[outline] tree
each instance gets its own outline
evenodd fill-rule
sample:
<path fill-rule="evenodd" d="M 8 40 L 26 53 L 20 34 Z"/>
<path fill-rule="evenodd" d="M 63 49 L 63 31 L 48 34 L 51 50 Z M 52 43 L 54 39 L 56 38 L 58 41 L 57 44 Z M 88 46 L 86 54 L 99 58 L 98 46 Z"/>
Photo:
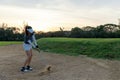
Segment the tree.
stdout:
<path fill-rule="evenodd" d="M 105 24 L 104 26 L 104 30 L 107 32 L 114 32 L 120 29 L 119 28 L 116 24 Z"/>
<path fill-rule="evenodd" d="M 72 28 L 71 31 L 71 37 L 79 38 L 80 37 L 84 37 L 82 36 L 83 34 L 83 30 L 78 27 L 74 27 L 76 28 Z"/>
<path fill-rule="evenodd" d="M 87 27 L 83 27 L 82 30 L 84 31 L 84 35 L 82 35 L 86 38 L 91 38 L 96 37 L 95 34 L 95 28 L 90 26 L 85 26 Z"/>

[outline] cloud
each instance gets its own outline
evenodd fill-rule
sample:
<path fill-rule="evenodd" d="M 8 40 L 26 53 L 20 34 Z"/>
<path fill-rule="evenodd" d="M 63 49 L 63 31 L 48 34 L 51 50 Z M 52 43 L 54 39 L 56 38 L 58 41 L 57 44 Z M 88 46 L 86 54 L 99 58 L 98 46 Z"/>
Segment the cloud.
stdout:
<path fill-rule="evenodd" d="M 38 23 L 40 24 L 38 25 L 42 25 L 49 26 L 47 25 L 53 26 L 50 24 L 62 25 L 64 24 L 69 26 L 72 25 L 72 26 L 76 25 L 97 25 L 111 22 L 115 22 L 119 18 L 120 10 L 119 8 L 120 6 L 119 4 L 120 2 L 119 0 L 0 0 L 0 7 L 1 13 L 0 17 L 1 19 L 4 18 L 14 19 L 15 22 L 16 18 L 18 20 L 26 20 L 26 19 L 37 24 Z M 7 15 L 10 11 L 11 14 Z"/>

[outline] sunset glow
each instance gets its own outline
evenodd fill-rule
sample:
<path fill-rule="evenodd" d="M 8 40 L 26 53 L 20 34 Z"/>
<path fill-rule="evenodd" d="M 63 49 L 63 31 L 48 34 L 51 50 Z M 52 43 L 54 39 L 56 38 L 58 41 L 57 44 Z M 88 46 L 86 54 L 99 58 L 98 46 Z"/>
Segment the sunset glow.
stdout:
<path fill-rule="evenodd" d="M 52 2 L 49 0 L 34 0 L 36 1 L 30 0 L 25 0 L 25 2 L 23 2 L 19 0 L 1 0 L 0 3 L 0 12 L 1 10 L 0 17 L 0 24 L 5 23 L 9 24 L 10 25 L 17 25 L 22 26 L 23 24 L 23 22 L 25 22 L 32 26 L 35 30 L 42 31 L 52 31 L 59 30 L 59 27 L 64 27 L 65 30 L 69 30 L 73 27 L 79 26 L 77 27 L 88 26 L 94 26 L 107 23 L 118 23 L 118 19 L 120 16 L 119 4 L 118 4 L 120 1 L 118 0 L 100 0 L 102 1 L 96 0 L 53 0 Z"/>

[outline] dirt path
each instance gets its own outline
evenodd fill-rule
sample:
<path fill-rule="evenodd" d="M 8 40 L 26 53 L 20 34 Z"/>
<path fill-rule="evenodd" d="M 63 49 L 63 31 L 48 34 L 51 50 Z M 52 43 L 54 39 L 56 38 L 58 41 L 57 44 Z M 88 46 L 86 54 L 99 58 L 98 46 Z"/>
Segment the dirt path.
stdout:
<path fill-rule="evenodd" d="M 108 60 L 94 59 L 83 56 L 80 56 L 76 57 L 63 55 L 47 53 L 48 52 L 42 52 L 39 54 L 38 52 L 34 51 L 34 56 L 32 62 L 32 66 L 34 70 L 30 72 L 24 73 L 20 72 L 20 67 L 22 66 L 25 59 L 25 54 L 22 48 L 22 45 L 11 45 L 7 46 L 4 46 L 0 47 L 0 80 L 120 80 L 120 61 L 112 61 Z M 46 65 L 50 65 L 48 64 L 53 65 L 54 68 L 52 72 L 49 74 L 44 75 L 40 76 L 39 73 L 44 69 Z"/>

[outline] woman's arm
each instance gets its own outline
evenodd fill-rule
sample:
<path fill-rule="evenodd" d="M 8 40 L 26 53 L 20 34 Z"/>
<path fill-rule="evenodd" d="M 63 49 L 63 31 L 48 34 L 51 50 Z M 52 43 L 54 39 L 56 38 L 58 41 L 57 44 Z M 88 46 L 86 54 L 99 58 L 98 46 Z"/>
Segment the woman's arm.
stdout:
<path fill-rule="evenodd" d="M 32 48 L 36 48 L 36 44 L 35 46 L 29 39 L 28 42 L 28 43 L 34 47 Z"/>
<path fill-rule="evenodd" d="M 35 34 L 33 34 L 32 39 L 33 37 L 33 41 L 36 46 L 38 45 L 35 37 Z"/>

